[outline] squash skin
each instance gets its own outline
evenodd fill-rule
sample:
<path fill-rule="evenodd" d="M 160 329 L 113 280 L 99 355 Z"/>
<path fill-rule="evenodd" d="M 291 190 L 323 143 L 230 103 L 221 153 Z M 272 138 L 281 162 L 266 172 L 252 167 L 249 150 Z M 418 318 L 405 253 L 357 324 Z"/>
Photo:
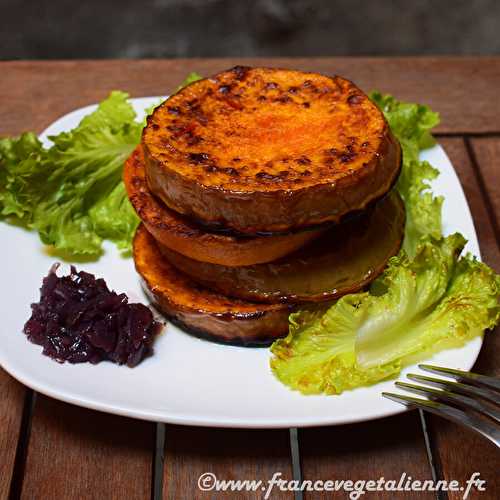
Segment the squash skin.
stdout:
<path fill-rule="evenodd" d="M 198 262 L 160 245 L 160 250 L 166 259 L 178 269 L 198 282 L 225 295 L 251 301 L 274 304 L 284 303 L 299 304 L 336 300 L 345 294 L 357 292 L 365 288 L 382 273 L 391 257 L 399 252 L 404 237 L 405 219 L 405 207 L 399 196 L 395 190 L 361 216 L 340 225 L 333 227 L 322 236 L 301 249 L 274 262 L 250 266 L 232 267 Z"/>
<path fill-rule="evenodd" d="M 354 84 L 342 78 L 290 70 L 236 67 L 211 78 L 192 83 L 168 99 L 149 117 L 143 135 L 147 183 L 151 191 L 170 208 L 216 230 L 231 230 L 243 234 L 255 235 L 285 233 L 329 222 L 336 223 L 349 213 L 364 210 L 369 204 L 387 193 L 399 175 L 401 160 L 401 147 L 391 132 L 382 112 Z"/>
<path fill-rule="evenodd" d="M 133 243 L 133 255 L 136 269 L 141 277 L 144 290 L 152 302 L 164 315 L 187 331 L 197 336 L 224 343 L 246 346 L 268 345 L 278 338 L 285 336 L 288 332 L 288 317 L 293 308 L 282 304 L 278 305 L 256 304 L 226 297 L 203 288 L 174 268 L 161 254 L 152 235 L 147 232 L 145 226 L 141 224 L 138 228 Z"/>
<path fill-rule="evenodd" d="M 278 236 L 242 237 L 208 231 L 204 228 L 168 208 L 150 193 L 145 176 L 144 159 L 142 147 L 138 146 L 125 163 L 123 178 L 129 198 L 138 215 L 148 230 L 160 244 L 192 259 L 204 262 L 229 266 L 244 266 L 273 261 L 296 250 L 324 233 L 325 229 L 318 229 Z"/>

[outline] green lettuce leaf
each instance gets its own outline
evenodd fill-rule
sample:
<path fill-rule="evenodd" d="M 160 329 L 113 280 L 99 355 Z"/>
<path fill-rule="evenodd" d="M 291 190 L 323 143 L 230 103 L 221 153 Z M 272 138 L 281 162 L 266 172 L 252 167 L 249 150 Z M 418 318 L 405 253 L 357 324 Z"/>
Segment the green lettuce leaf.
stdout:
<path fill-rule="evenodd" d="M 120 248 L 128 252 L 138 219 L 128 200 L 122 181 L 123 164 L 140 140 L 142 125 L 135 121 L 137 115 L 127 100 L 128 94 L 114 91 L 98 106 L 97 110 L 85 117 L 75 129 L 50 138 L 54 144 L 50 149 L 44 149 L 33 135 L 28 134 L 18 139 L 3 139 L 0 160 L 0 171 L 4 177 L 0 179 L 0 206 L 2 215 L 14 214 L 29 227 L 38 231 L 42 242 L 55 247 L 56 252 L 67 257 L 84 256 L 90 258 L 98 257 L 102 252 L 102 241 L 109 238 Z"/>
<path fill-rule="evenodd" d="M 119 182 L 113 189 L 108 196 L 101 198 L 89 211 L 89 215 L 96 233 L 98 234 L 101 239 L 106 239 L 115 243 L 124 256 L 130 255 L 131 247 L 131 242 L 139 222 L 138 218 L 135 211 L 130 202 L 123 182 Z"/>
<path fill-rule="evenodd" d="M 438 239 L 442 233 L 441 209 L 444 200 L 442 196 L 434 196 L 430 190 L 430 182 L 438 176 L 439 172 L 426 161 L 413 161 L 409 162 L 403 161 L 403 168 L 397 184 L 397 188 L 405 204 L 406 216 L 405 234 L 403 248 L 410 256 L 414 255 L 418 244 L 423 237 L 428 236 Z"/>
<path fill-rule="evenodd" d="M 31 179 L 32 173 L 23 162 L 32 155 L 35 156 L 39 155 L 43 149 L 42 144 L 34 133 L 28 132 L 16 138 L 4 138 L 0 139 L 0 217 L 15 217 L 17 221 L 27 226 L 32 218 L 33 208 L 36 204 L 38 198 L 34 199 L 25 191 Z M 38 183 L 43 182 L 44 178 L 41 174 L 37 180 Z"/>
<path fill-rule="evenodd" d="M 300 311 L 290 317 L 290 331 L 287 337 L 274 343 L 271 350 L 274 355 L 271 361 L 272 370 L 279 380 L 291 388 L 306 394 L 338 394 L 345 390 L 375 383 L 398 374 L 403 367 L 442 349 L 460 346 L 486 329 L 495 327 L 500 315 L 500 277 L 489 268 L 469 255 L 458 259 L 465 242 L 461 235 L 457 234 L 435 241 L 429 238 L 419 245 L 414 260 L 403 254 L 392 259 L 387 269 L 380 280 L 386 291 L 380 296 L 368 292 L 353 294 L 343 297 L 323 314 Z"/>
<path fill-rule="evenodd" d="M 451 280 L 458 257 L 466 242 L 462 235 L 457 233 L 434 243 L 429 238 L 419 247 L 418 252 L 411 261 L 404 253 L 392 259 L 386 271 L 379 280 L 386 290 L 384 294 L 374 297 L 365 315 L 363 323 L 357 329 L 356 336 L 357 362 L 363 366 L 371 366 L 384 363 L 393 359 L 397 352 L 408 352 L 408 343 L 412 341 L 414 332 L 408 327 L 421 317 L 429 313 L 443 297 Z"/>
<path fill-rule="evenodd" d="M 190 84 L 203 78 L 202 76 L 195 72 L 191 72 L 185 79 L 175 90 L 175 92 L 177 92 L 186 86 Z"/>
<path fill-rule="evenodd" d="M 439 115 L 428 107 L 420 104 L 403 102 L 397 100 L 391 95 L 385 95 L 375 91 L 370 93 L 370 98 L 383 112 L 389 124 L 392 131 L 401 143 L 405 156 L 410 160 L 417 160 L 420 150 L 428 148 L 434 145 L 435 141 L 431 134 L 431 130 L 439 123 Z"/>
<path fill-rule="evenodd" d="M 370 97 L 383 111 L 392 131 L 402 145 L 403 159 L 401 174 L 397 184 L 397 188 L 405 203 L 407 217 L 405 237 L 403 247 L 409 255 L 413 255 L 421 238 L 425 236 L 431 236 L 438 239 L 441 235 L 441 211 L 443 198 L 433 196 L 430 190 L 430 182 L 438 176 L 438 171 L 427 162 L 419 161 L 419 152 L 423 149 L 433 146 L 435 142 L 430 132 L 432 128 L 439 123 L 439 115 L 423 105 L 398 101 L 389 95 L 383 95 L 378 92 L 371 92 Z"/>

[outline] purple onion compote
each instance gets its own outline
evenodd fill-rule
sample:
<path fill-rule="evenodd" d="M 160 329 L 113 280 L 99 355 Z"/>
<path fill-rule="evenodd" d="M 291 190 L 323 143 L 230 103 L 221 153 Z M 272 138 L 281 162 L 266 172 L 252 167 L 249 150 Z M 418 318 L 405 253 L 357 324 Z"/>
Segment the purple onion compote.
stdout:
<path fill-rule="evenodd" d="M 151 310 L 144 305 L 137 303 L 129 304 L 126 294 L 119 294 L 109 290 L 103 279 L 96 279 L 94 275 L 82 271 L 78 272 L 72 265 L 70 275 L 59 277 L 56 272 L 59 265 L 55 264 L 43 280 L 40 301 L 31 305 L 32 315 L 23 328 L 30 342 L 43 346 L 43 353 L 61 363 L 65 361 L 72 363 L 90 362 L 95 364 L 103 360 L 109 360 L 118 364 L 126 364 L 130 367 L 134 367 L 145 357 L 152 353 L 152 343 L 162 327 L 161 323 L 154 320 Z"/>

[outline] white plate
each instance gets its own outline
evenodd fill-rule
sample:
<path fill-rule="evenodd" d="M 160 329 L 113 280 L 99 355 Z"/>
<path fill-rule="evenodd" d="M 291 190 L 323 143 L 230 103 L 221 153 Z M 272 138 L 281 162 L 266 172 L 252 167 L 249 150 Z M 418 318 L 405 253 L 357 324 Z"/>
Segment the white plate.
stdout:
<path fill-rule="evenodd" d="M 61 365 L 42 355 L 40 347 L 28 342 L 22 331 L 24 323 L 30 315 L 30 303 L 38 300 L 41 281 L 55 259 L 47 255 L 36 234 L 0 222 L 0 260 L 3 264 L 0 286 L 1 319 L 0 363 L 6 371 L 21 382 L 39 392 L 67 402 L 103 411 L 156 421 L 191 425 L 270 428 L 338 424 L 374 419 L 402 412 L 403 407 L 380 396 L 381 391 L 394 390 L 393 381 L 386 381 L 373 386 L 346 392 L 339 396 L 305 396 L 289 390 L 274 378 L 269 367 L 270 350 L 263 348 L 245 348 L 225 346 L 194 338 L 171 324 L 155 343 L 155 354 L 133 369 L 104 362 L 99 364 Z M 479 248 L 470 212 L 461 186 L 451 163 L 441 147 L 436 146 L 421 155 L 441 171 L 441 175 L 434 185 L 434 191 L 445 196 L 443 215 L 445 233 L 460 231 L 469 241 L 466 249 L 479 257 Z M 106 245 L 106 254 L 98 261 L 77 266 L 104 278 L 110 287 L 145 302 L 131 259 L 122 259 L 112 245 Z M 427 361 L 435 364 L 468 370 L 473 366 L 483 341 L 477 337 L 462 348 L 440 352 Z M 41 136 L 45 143 L 50 135 L 74 128 L 84 115 L 96 108 L 91 106 L 72 112 L 53 123 Z M 132 99 L 135 108 L 140 113 L 160 98 Z M 403 372 L 417 369 L 411 366 Z"/>

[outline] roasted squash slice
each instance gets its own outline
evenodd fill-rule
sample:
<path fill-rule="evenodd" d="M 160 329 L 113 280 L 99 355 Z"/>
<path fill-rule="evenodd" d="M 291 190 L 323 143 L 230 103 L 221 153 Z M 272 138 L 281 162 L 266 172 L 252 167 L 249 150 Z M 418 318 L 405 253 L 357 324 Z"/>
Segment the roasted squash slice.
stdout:
<path fill-rule="evenodd" d="M 245 234 L 283 233 L 328 222 L 338 222 L 348 213 L 365 209 L 370 203 L 386 194 L 394 183 L 400 170 L 401 150 L 382 113 L 358 87 L 340 76 L 329 77 L 314 73 L 280 69 L 237 67 L 185 87 L 158 107 L 148 119 L 142 139 L 145 154 L 146 178 L 151 191 L 170 208 L 212 228 L 229 229 Z"/>
<path fill-rule="evenodd" d="M 287 334 L 288 330 L 288 317 L 291 310 L 287 305 L 276 305 L 256 304 L 226 297 L 203 288 L 177 270 L 162 256 L 152 235 L 148 233 L 144 225 L 140 225 L 134 238 L 133 253 L 136 269 L 143 281 L 144 289 L 151 300 L 161 312 L 188 332 L 222 342 L 241 345 L 267 345 L 274 340 Z"/>

